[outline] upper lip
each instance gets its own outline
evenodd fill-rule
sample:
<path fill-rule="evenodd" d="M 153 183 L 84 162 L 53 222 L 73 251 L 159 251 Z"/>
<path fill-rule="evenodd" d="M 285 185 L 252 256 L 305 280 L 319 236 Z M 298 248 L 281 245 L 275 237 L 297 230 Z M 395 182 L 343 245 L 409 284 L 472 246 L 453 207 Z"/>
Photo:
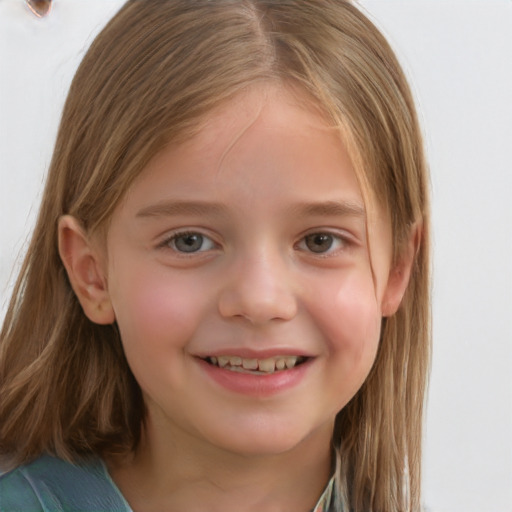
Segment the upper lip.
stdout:
<path fill-rule="evenodd" d="M 258 350 L 246 348 L 231 348 L 227 347 L 225 348 L 213 349 L 207 353 L 202 351 L 194 354 L 197 357 L 204 359 L 208 357 L 230 356 L 237 357 L 244 359 L 265 359 L 282 356 L 313 357 L 313 355 L 306 351 L 295 348 L 278 347 L 264 350 Z"/>

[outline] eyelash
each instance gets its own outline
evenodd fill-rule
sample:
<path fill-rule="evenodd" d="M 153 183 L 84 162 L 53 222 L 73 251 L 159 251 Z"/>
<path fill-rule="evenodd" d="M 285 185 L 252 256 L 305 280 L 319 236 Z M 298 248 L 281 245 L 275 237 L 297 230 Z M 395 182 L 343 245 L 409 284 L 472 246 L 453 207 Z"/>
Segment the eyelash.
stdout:
<path fill-rule="evenodd" d="M 158 247 L 165 249 L 169 249 L 173 251 L 178 254 L 186 256 L 196 254 L 202 253 L 213 249 L 219 247 L 212 239 L 212 238 L 198 231 L 187 230 L 174 233 L 161 242 Z M 194 237 L 201 237 L 201 246 L 206 242 L 208 242 L 208 247 L 205 249 L 188 251 L 184 250 L 180 250 L 176 245 L 176 241 L 181 239 L 185 239 L 187 237 L 191 238 Z"/>
<path fill-rule="evenodd" d="M 296 245 L 296 247 L 318 257 L 326 257 L 333 255 L 350 246 L 351 245 L 351 241 L 347 235 L 344 236 L 338 233 L 334 233 L 327 230 L 325 231 L 315 231 L 304 235 Z M 332 241 L 325 251 L 315 251 L 308 247 L 308 239 L 313 239 L 316 237 L 327 237 Z"/>
<path fill-rule="evenodd" d="M 335 233 L 327 231 L 317 231 L 311 232 L 305 235 L 295 244 L 295 248 L 319 257 L 326 257 L 336 253 L 350 246 L 351 242 L 348 236 L 345 236 Z M 201 254 L 219 247 L 212 238 L 198 231 L 187 230 L 174 233 L 161 242 L 158 247 L 165 249 L 169 249 L 178 254 L 184 256 L 190 256 L 196 254 Z M 189 251 L 180 249 L 176 244 L 180 239 L 184 239 L 188 236 L 192 245 L 194 237 L 200 238 L 200 245 L 198 249 Z M 320 237 L 326 237 L 329 244 L 326 250 L 316 251 L 312 249 L 308 242 L 313 241 L 317 236 L 317 243 L 322 244 Z M 206 242 L 207 248 L 202 247 Z"/>

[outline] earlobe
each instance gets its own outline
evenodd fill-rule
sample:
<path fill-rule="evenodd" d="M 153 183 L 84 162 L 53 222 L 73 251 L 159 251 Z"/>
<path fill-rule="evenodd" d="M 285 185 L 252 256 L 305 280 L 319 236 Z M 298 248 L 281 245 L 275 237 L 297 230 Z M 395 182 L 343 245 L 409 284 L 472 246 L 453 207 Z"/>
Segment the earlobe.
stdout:
<path fill-rule="evenodd" d="M 70 215 L 66 215 L 59 218 L 58 230 L 59 254 L 66 270 L 69 280 L 86 316 L 93 322 L 99 324 L 110 324 L 115 321 L 115 317 L 108 291 L 106 279 L 104 274 L 100 251 L 91 241 L 78 220 Z"/>
<path fill-rule="evenodd" d="M 382 317 L 389 317 L 395 314 L 399 308 L 407 288 L 416 256 L 420 246 L 422 235 L 421 224 L 415 223 L 412 228 L 409 238 L 396 264 L 392 267 L 390 271 L 386 288 L 382 302 Z"/>

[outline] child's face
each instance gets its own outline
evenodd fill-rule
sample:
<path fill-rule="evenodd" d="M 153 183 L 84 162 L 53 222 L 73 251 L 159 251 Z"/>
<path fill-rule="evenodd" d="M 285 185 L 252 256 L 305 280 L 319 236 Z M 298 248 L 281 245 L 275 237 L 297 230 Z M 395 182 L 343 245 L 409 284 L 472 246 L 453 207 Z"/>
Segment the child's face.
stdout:
<path fill-rule="evenodd" d="M 108 262 L 105 269 L 109 294 L 129 364 L 142 389 L 149 413 L 148 428 L 168 432 L 175 440 L 186 436 L 191 442 L 246 454 L 275 454 L 312 443 L 329 443 L 336 414 L 355 395 L 370 371 L 378 346 L 382 316 L 397 308 L 402 292 L 391 277 L 391 237 L 388 219 L 374 204 L 371 224 L 367 227 L 367 212 L 351 163 L 338 135 L 307 102 L 283 88 L 261 86 L 237 98 L 210 116 L 201 131 L 186 143 L 164 150 L 149 163 L 114 214 L 107 238 Z"/>

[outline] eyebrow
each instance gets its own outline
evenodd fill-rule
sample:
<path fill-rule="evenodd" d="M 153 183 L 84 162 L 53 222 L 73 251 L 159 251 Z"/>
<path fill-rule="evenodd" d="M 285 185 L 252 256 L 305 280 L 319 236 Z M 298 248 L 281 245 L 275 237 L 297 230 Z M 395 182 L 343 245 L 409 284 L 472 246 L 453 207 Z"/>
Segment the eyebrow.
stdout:
<path fill-rule="evenodd" d="M 306 216 L 321 216 L 354 217 L 365 218 L 366 214 L 364 206 L 358 203 L 347 201 L 327 201 L 323 202 L 309 202 L 301 203 L 292 207 L 290 211 L 291 215 Z"/>
<path fill-rule="evenodd" d="M 215 216 L 222 216 L 227 214 L 227 207 L 220 203 L 201 201 L 173 201 L 165 200 L 145 207 L 137 212 L 136 217 L 141 218 L 169 216 L 184 215 Z M 364 207 L 357 203 L 346 201 L 325 201 L 323 202 L 304 202 L 292 206 L 289 211 L 290 215 L 303 217 L 312 216 L 358 217 L 364 219 L 366 215 Z"/>
<path fill-rule="evenodd" d="M 143 208 L 137 212 L 136 217 L 141 218 L 180 215 L 221 215 L 226 214 L 227 210 L 225 206 L 219 203 L 215 203 L 202 201 L 171 201 L 165 200 Z"/>

